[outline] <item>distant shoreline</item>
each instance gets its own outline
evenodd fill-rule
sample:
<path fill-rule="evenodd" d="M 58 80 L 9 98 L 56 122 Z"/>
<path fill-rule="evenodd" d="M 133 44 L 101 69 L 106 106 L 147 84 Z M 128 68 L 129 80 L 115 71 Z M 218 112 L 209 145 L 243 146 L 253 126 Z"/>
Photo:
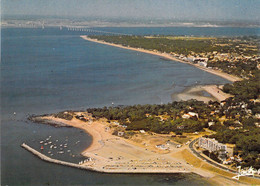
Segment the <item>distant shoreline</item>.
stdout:
<path fill-rule="evenodd" d="M 201 66 L 197 64 L 193 64 L 176 58 L 167 53 L 156 52 L 144 49 L 123 46 L 119 44 L 109 43 L 110 42 L 101 41 L 96 39 L 92 39 L 86 36 L 87 35 L 84 35 L 80 36 L 82 39 L 93 42 L 103 44 L 120 48 L 137 51 L 140 52 L 146 53 L 159 56 L 167 59 L 191 65 L 202 70 L 218 76 L 223 78 L 229 81 L 233 82 L 242 80 L 242 78 L 237 77 L 233 75 L 227 74 L 218 70 L 209 69 Z"/>

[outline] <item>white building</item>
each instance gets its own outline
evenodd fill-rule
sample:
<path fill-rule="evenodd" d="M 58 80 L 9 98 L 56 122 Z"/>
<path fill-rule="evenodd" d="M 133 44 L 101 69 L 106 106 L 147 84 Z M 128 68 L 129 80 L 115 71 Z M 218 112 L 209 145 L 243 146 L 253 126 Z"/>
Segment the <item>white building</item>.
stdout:
<path fill-rule="evenodd" d="M 218 141 L 214 139 L 201 137 L 200 139 L 199 137 L 199 147 L 207 150 L 210 152 L 218 152 L 220 156 L 225 154 L 229 156 L 233 156 L 233 147 L 229 147 L 228 145 L 220 143 Z"/>

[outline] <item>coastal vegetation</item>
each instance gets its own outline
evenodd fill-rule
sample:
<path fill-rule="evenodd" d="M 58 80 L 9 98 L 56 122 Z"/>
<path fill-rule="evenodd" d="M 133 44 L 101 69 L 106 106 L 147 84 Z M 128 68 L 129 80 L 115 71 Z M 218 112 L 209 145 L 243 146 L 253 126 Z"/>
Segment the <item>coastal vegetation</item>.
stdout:
<path fill-rule="evenodd" d="M 149 50 L 154 50 L 162 52 L 170 53 L 174 53 L 186 55 L 194 53 L 204 53 L 211 52 L 215 51 L 221 53 L 241 53 L 243 50 L 243 54 L 248 55 L 258 55 L 257 44 L 259 38 L 254 36 L 250 37 L 251 36 L 245 37 L 236 37 L 232 38 L 222 37 L 217 38 L 215 37 L 196 37 L 158 36 L 108 36 L 102 35 L 100 36 L 94 35 L 88 37 L 95 39 L 107 42 L 116 44 L 120 44 L 124 46 L 128 46 L 136 48 L 141 48 Z"/>
<path fill-rule="evenodd" d="M 108 36 L 103 35 L 99 36 L 88 36 L 88 37 L 109 43 L 130 47 L 148 50 L 153 52 L 166 53 L 177 59 L 194 64 L 199 64 L 205 67 L 223 71 L 223 72 L 244 78 L 254 77 L 255 73 L 259 70 L 259 64 L 260 60 L 259 55 L 259 46 L 260 38 L 257 36 L 229 37 L 195 37 L 173 36 Z"/>
<path fill-rule="evenodd" d="M 260 103 L 259 99 L 260 91 L 260 85 L 259 58 L 258 54 L 259 48 L 259 37 L 253 37 L 213 38 L 180 37 L 170 36 L 91 36 L 92 39 L 136 48 L 140 48 L 156 52 L 167 53 L 182 60 L 193 63 L 201 61 L 206 62 L 206 67 L 220 70 L 226 73 L 236 75 L 244 79 L 230 84 L 223 85 L 223 92 L 234 95 L 221 102 L 211 101 L 207 103 L 195 100 L 181 101 L 158 105 L 140 105 L 113 107 L 95 108 L 86 109 L 96 118 L 105 118 L 118 121 L 120 125 L 125 126 L 125 131 L 137 131 L 142 130 L 162 134 L 166 134 L 175 133 L 176 135 L 184 133 L 194 133 L 210 129 L 214 134 L 205 137 L 214 138 L 221 143 L 227 143 L 235 145 L 234 153 L 239 155 L 244 160 L 239 164 L 245 167 L 252 166 L 256 168 L 260 168 L 260 132 L 259 123 Z"/>

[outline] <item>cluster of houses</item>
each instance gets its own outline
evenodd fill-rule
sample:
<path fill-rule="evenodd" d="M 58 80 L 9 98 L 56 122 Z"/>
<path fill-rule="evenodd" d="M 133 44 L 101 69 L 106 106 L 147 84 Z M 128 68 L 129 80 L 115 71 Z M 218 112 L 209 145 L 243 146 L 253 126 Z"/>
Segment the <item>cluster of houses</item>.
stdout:
<path fill-rule="evenodd" d="M 198 64 L 203 67 L 207 67 L 207 64 L 210 59 L 211 62 L 226 61 L 233 63 L 236 62 L 243 60 L 246 61 L 250 60 L 251 61 L 259 61 L 260 57 L 255 55 L 253 56 L 246 56 L 242 54 L 232 53 L 221 53 L 217 51 L 212 51 L 214 52 L 201 53 L 197 54 L 193 52 L 190 55 L 186 56 L 181 54 L 177 54 L 172 52 L 170 53 L 172 56 L 184 61 L 195 64 Z"/>
<path fill-rule="evenodd" d="M 226 165 L 233 164 L 231 163 L 238 162 L 238 163 L 241 162 L 243 160 L 239 155 L 235 155 L 231 157 L 230 157 L 222 162 L 224 163 L 222 164 Z"/>
<path fill-rule="evenodd" d="M 91 116 L 91 114 L 89 114 L 83 113 L 85 114 L 81 113 L 79 115 L 78 113 L 75 117 L 80 120 L 85 122 L 89 121 L 87 122 L 93 122 L 93 120 Z"/>
<path fill-rule="evenodd" d="M 200 148 L 207 150 L 210 152 L 213 152 L 218 153 L 219 158 L 224 161 L 225 161 L 227 157 L 232 157 L 233 155 L 233 151 L 234 145 L 229 144 L 231 145 L 221 143 L 214 139 L 202 137 L 200 138 L 199 139 L 198 144 Z"/>

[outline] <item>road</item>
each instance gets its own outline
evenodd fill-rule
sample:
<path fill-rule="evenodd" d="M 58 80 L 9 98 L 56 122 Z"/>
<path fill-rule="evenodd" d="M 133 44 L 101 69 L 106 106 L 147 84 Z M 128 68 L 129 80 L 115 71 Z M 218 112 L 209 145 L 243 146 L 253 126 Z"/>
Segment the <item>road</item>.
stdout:
<path fill-rule="evenodd" d="M 226 167 L 220 165 L 215 162 L 204 157 L 199 153 L 195 150 L 193 146 L 194 146 L 194 142 L 195 144 L 198 140 L 198 138 L 194 140 L 189 144 L 189 146 L 190 150 L 198 157 L 203 160 L 210 164 L 223 170 L 228 171 L 233 173 L 237 173 L 237 171 L 235 171 Z"/>
<path fill-rule="evenodd" d="M 220 165 L 213 161 L 204 157 L 194 149 L 194 145 L 198 140 L 200 138 L 196 138 L 198 139 L 193 140 L 189 145 L 190 150 L 198 157 L 204 161 L 205 161 L 210 164 L 216 167 L 229 172 L 236 174 L 238 174 L 238 172 L 234 170 L 228 168 Z M 260 177 L 257 175 L 255 175 L 254 178 L 260 179 Z M 252 176 L 247 176 L 250 177 L 254 177 Z"/>

